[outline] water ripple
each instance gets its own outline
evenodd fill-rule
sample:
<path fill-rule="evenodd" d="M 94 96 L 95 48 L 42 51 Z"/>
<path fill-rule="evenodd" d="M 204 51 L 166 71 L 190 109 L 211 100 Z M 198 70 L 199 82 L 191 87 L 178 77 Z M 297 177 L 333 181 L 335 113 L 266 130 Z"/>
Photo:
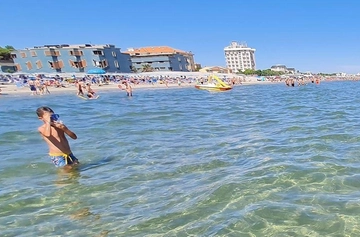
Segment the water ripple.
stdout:
<path fill-rule="evenodd" d="M 358 216 L 360 208 L 359 196 L 360 164 L 358 145 L 360 138 L 359 98 L 353 96 L 360 88 L 358 82 L 330 82 L 319 86 L 311 84 L 304 87 L 287 88 L 283 85 L 261 85 L 237 87 L 226 93 L 209 93 L 193 89 L 145 90 L 135 90 L 133 98 L 127 98 L 122 94 L 111 92 L 102 94 L 98 101 L 84 101 L 71 94 L 38 97 L 10 96 L 2 97 L 0 101 L 0 113 L 2 125 L 0 132 L 0 149 L 3 161 L 0 165 L 0 232 L 2 236 L 201 236 L 358 236 L 360 223 Z M 35 113 L 36 108 L 45 104 L 52 107 L 66 124 L 77 133 L 79 139 L 71 142 L 74 153 L 80 160 L 81 166 L 70 173 L 55 169 L 46 156 L 47 148 L 37 132 L 37 127 L 41 124 Z"/>

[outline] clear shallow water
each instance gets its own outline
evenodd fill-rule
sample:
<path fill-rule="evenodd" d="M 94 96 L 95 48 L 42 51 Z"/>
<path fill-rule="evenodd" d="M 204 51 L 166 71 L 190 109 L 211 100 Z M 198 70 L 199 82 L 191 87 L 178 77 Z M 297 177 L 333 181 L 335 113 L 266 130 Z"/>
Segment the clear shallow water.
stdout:
<path fill-rule="evenodd" d="M 93 101 L 84 101 L 71 94 L 39 97 L 21 96 L 1 96 L 0 101 L 0 150 L 1 154 L 0 173 L 0 236 L 356 236 L 360 235 L 360 146 L 360 100 L 356 95 L 360 88 L 360 82 L 330 82 L 318 86 L 311 84 L 304 87 L 287 88 L 284 84 L 241 86 L 224 93 L 210 93 L 193 89 L 178 89 L 143 91 L 135 91 L 133 98 L 128 98 L 122 93 L 102 93 L 100 99 Z M 48 105 L 56 111 L 67 126 L 77 133 L 78 140 L 70 141 L 74 153 L 82 163 L 78 170 L 68 173 L 61 172 L 54 167 L 47 156 L 47 147 L 38 134 L 37 127 L 41 124 L 34 111 L 41 105 Z"/>

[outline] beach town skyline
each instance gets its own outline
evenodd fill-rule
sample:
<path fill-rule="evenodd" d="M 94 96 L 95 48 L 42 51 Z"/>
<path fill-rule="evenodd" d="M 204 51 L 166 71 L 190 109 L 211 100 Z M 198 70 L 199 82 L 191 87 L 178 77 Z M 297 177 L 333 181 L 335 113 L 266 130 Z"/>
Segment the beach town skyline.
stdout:
<path fill-rule="evenodd" d="M 164 1 L 150 2 L 142 1 L 140 5 L 135 6 L 129 2 L 114 3 L 106 0 L 102 2 L 102 7 L 80 1 L 74 2 L 64 0 L 62 5 L 42 0 L 37 2 L 20 0 L 17 8 L 10 7 L 11 2 L 5 2 L 3 7 L 13 9 L 3 12 L 3 18 L 13 20 L 0 23 L 4 32 L 12 32 L 0 40 L 0 45 L 11 45 L 20 49 L 35 45 L 64 43 L 84 43 L 99 44 L 105 42 L 111 42 L 123 49 L 152 45 L 167 45 L 180 49 L 191 50 L 195 55 L 196 61 L 205 66 L 210 66 L 214 65 L 225 66 L 223 48 L 233 40 L 245 41 L 252 47 L 256 49 L 257 68 L 262 69 L 269 68 L 273 65 L 280 64 L 288 65 L 302 71 L 322 72 L 326 73 L 343 72 L 354 74 L 360 72 L 357 54 L 358 49 L 357 42 L 360 33 L 356 30 L 356 23 L 360 17 L 355 10 L 359 3 L 347 0 L 340 3 L 336 1 L 328 1 L 326 5 L 308 0 L 290 4 L 283 1 L 268 1 L 247 2 L 223 1 L 219 3 L 209 3 L 204 6 L 201 2 L 196 3 L 186 0 L 174 7 Z M 93 17 L 100 12 L 105 13 L 107 17 L 99 20 L 81 20 L 81 27 L 74 27 L 73 23 L 77 18 L 77 14 L 70 14 L 67 5 L 73 9 L 81 9 L 81 12 L 88 13 Z M 52 19 L 55 13 L 60 24 L 54 24 Z M 27 12 L 41 12 L 41 14 L 28 16 Z"/>

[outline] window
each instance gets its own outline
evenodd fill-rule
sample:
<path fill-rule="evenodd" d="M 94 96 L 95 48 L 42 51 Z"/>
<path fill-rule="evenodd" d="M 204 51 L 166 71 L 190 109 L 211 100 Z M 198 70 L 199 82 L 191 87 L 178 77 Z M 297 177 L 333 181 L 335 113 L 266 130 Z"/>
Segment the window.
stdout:
<path fill-rule="evenodd" d="M 93 51 L 94 55 L 103 55 L 103 51 L 99 50 L 95 50 Z"/>
<path fill-rule="evenodd" d="M 164 61 L 159 61 L 159 63 L 164 63 Z"/>
<path fill-rule="evenodd" d="M 26 65 L 28 70 L 32 70 L 33 66 L 32 68 L 32 64 L 29 60 L 27 63 L 26 61 Z"/>
<path fill-rule="evenodd" d="M 160 67 L 160 69 L 165 69 L 165 67 Z"/>
<path fill-rule="evenodd" d="M 41 69 L 42 67 L 42 62 L 39 60 L 37 60 L 36 63 L 37 69 Z"/>
<path fill-rule="evenodd" d="M 108 63 L 106 59 L 105 59 L 101 61 L 100 62 L 101 68 L 105 68 L 108 67 Z"/>
<path fill-rule="evenodd" d="M 11 58 L 14 58 L 12 59 L 17 58 L 17 55 L 15 54 L 11 54 Z"/>
<path fill-rule="evenodd" d="M 21 71 L 22 69 L 20 65 L 21 64 L 15 64 L 15 65 L 17 69 L 17 71 Z"/>
<path fill-rule="evenodd" d="M 61 60 L 59 61 L 48 61 L 49 67 L 52 69 L 60 69 L 64 67 L 63 61 Z"/>
<path fill-rule="evenodd" d="M 86 60 L 81 60 L 79 66 L 81 68 L 86 68 L 87 67 L 87 63 Z"/>
<path fill-rule="evenodd" d="M 30 51 L 30 53 L 32 57 L 36 57 L 37 55 L 36 51 L 32 51 L 34 50 Z"/>
<path fill-rule="evenodd" d="M 117 60 L 115 60 L 114 63 L 115 67 L 118 68 L 119 68 L 119 64 Z"/>
<path fill-rule="evenodd" d="M 87 63 L 86 60 L 76 61 L 69 60 L 69 63 L 71 67 L 78 68 L 83 68 L 87 67 Z"/>
<path fill-rule="evenodd" d="M 70 50 L 69 53 L 71 56 L 83 56 L 83 51 L 79 50 Z"/>
<path fill-rule="evenodd" d="M 64 64 L 62 60 L 61 60 L 57 62 L 58 66 L 58 69 L 60 69 L 64 67 Z"/>
<path fill-rule="evenodd" d="M 21 52 L 20 54 L 22 58 L 26 58 L 27 56 L 25 52 Z"/>
<path fill-rule="evenodd" d="M 116 54 L 116 52 L 112 51 L 112 56 L 114 57 L 118 56 Z"/>
<path fill-rule="evenodd" d="M 56 50 L 48 50 L 44 51 L 45 56 L 60 56 L 60 52 Z"/>

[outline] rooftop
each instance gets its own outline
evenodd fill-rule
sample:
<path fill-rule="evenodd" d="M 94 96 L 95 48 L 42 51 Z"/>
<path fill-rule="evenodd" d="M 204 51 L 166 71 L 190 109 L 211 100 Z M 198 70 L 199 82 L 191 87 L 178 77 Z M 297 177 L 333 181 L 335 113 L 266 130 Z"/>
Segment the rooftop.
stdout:
<path fill-rule="evenodd" d="M 225 47 L 224 49 L 226 50 L 237 49 L 248 49 L 256 51 L 254 50 L 256 49 L 251 49 L 251 48 L 247 46 L 246 42 L 243 42 L 239 43 L 235 41 L 232 41 L 230 45 Z"/>
<path fill-rule="evenodd" d="M 128 48 L 128 49 L 125 53 L 132 55 L 137 55 L 141 56 L 148 55 L 170 54 L 177 54 L 175 53 L 184 54 L 192 54 L 191 52 L 187 52 L 182 50 L 175 49 L 168 46 L 150 46 L 152 47 L 133 48 Z"/>
<path fill-rule="evenodd" d="M 74 48 L 92 48 L 96 49 L 103 48 L 115 48 L 115 45 L 109 44 L 94 45 L 90 44 L 78 44 L 74 45 L 64 44 L 59 44 L 57 45 L 49 45 L 39 46 L 35 46 L 32 48 L 25 48 L 25 50 L 36 49 L 50 49 L 48 48 L 58 49 L 65 48 L 65 49 L 69 48 L 73 49 Z"/>

